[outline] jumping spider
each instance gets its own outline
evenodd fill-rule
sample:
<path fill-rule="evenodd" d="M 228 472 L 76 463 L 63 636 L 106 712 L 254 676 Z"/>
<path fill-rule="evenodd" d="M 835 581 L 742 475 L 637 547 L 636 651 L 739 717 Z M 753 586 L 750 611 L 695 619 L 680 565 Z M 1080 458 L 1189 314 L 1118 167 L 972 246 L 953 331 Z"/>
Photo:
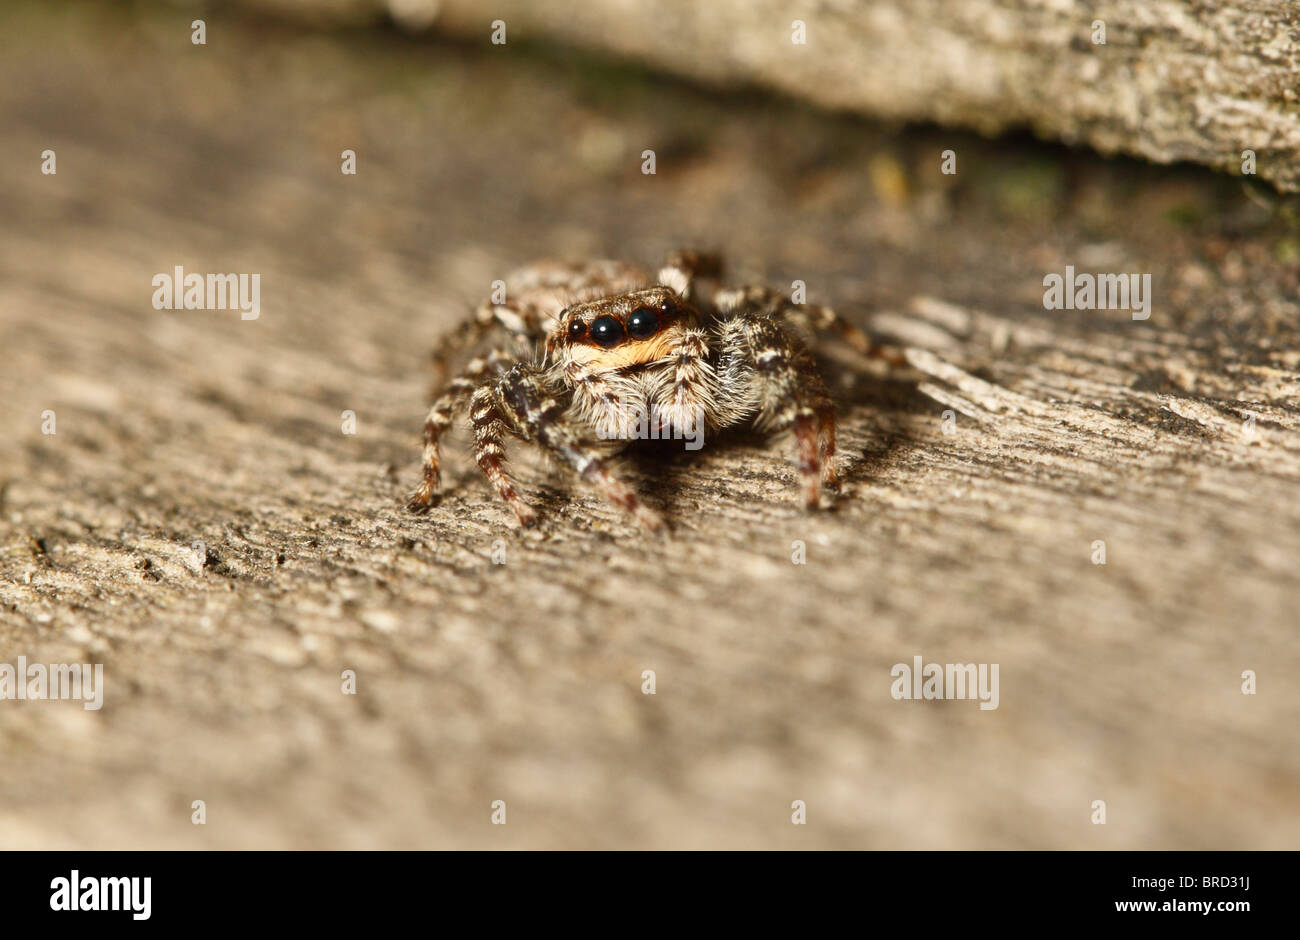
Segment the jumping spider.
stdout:
<path fill-rule="evenodd" d="M 423 479 L 408 501 L 413 512 L 433 504 L 440 484 L 438 441 L 467 402 L 474 432 L 476 463 L 524 525 L 538 517 L 506 477 L 504 444 L 507 434 L 536 443 L 653 530 L 661 521 L 610 469 L 605 458 L 648 425 L 660 436 L 680 436 L 744 425 L 765 433 L 793 432 L 806 506 L 819 507 L 822 487 L 836 487 L 834 407 L 803 336 L 827 330 L 862 354 L 892 357 L 826 307 L 794 303 L 778 292 L 762 287 L 716 290 L 711 297 L 698 296 L 697 279 L 717 279 L 722 265 L 716 256 L 681 251 L 670 256 L 654 280 L 640 267 L 609 260 L 580 264 L 541 263 L 512 275 L 504 303 L 488 304 L 437 343 L 432 356 L 440 377 L 424 426 Z M 459 376 L 444 385 L 452 363 L 490 347 L 492 352 L 471 357 Z"/>

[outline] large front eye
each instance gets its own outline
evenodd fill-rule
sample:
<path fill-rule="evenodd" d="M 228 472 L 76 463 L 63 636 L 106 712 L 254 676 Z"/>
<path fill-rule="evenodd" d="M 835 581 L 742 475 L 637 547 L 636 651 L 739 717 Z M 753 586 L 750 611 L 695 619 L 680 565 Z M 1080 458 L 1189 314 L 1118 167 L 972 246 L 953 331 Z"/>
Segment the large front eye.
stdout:
<path fill-rule="evenodd" d="M 653 335 L 658 330 L 659 322 L 655 311 L 647 307 L 642 307 L 634 310 L 628 318 L 627 323 L 627 332 L 632 338 L 643 339 Z"/>
<path fill-rule="evenodd" d="M 580 339 L 586 332 L 586 323 L 580 319 L 576 318 L 570 322 L 568 329 L 568 335 L 569 339 L 574 340 Z"/>
<path fill-rule="evenodd" d="M 593 340 L 602 347 L 611 347 L 621 342 L 624 337 L 624 331 L 622 325 L 616 318 L 609 316 L 603 316 L 596 319 L 591 326 L 591 335 Z"/>

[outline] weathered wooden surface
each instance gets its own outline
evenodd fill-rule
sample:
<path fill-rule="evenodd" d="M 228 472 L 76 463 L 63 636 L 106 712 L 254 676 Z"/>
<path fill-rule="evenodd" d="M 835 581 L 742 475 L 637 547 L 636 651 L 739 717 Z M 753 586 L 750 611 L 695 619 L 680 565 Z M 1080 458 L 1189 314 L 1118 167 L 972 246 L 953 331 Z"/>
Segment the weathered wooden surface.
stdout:
<path fill-rule="evenodd" d="M 0 12 L 0 409 L 0 661 L 104 662 L 105 706 L 0 701 L 0 844 L 9 847 L 400 846 L 1295 847 L 1300 836 L 1296 611 L 1300 531 L 1296 231 L 1224 178 L 936 132 L 901 135 L 748 97 L 719 101 L 630 73 L 502 49 L 451 48 L 362 35 L 328 38 L 221 20 L 202 49 L 188 44 L 188 17 L 22 5 Z M 510 268 L 539 254 L 654 258 L 681 243 L 725 248 L 739 278 L 808 283 L 810 295 L 913 347 L 918 373 L 897 377 L 828 365 L 841 401 L 846 493 L 833 513 L 803 514 L 784 448 L 745 438 L 714 442 L 699 454 L 631 458 L 623 468 L 674 529 L 650 538 L 592 495 L 517 451 L 521 481 L 547 516 L 538 531 L 521 531 L 453 443 L 444 505 L 417 519 L 400 507 L 416 476 L 428 345 Z M 1043 311 L 1042 277 L 1065 267 L 1153 274 L 1153 315 Z M 153 310 L 151 278 L 179 264 L 192 271 L 261 273 L 262 316 Z M 929 662 L 1000 663 L 1000 707 L 892 700 L 890 666 L 919 655 Z M 939 174 L 939 151 L 958 150 L 958 175 Z M 358 151 L 358 175 L 339 174 L 342 149 Z M 359 695 L 340 695 L 342 670 L 357 671 Z M 658 151 L 658 175 L 639 173 L 645 147 Z M 808 825 L 790 825 L 791 801 L 807 801 Z M 488 822 L 495 799 L 510 806 L 506 827 Z M 57 151 L 57 176 L 39 174 L 45 148 Z M 1258 671 L 1258 695 L 1240 693 L 1245 669 Z M 1108 801 L 1108 824 L 1088 822 L 1096 799 Z M 203 799 L 209 822 L 192 826 L 190 803 Z M 344 410 L 357 413 L 358 434 L 340 433 Z M 657 695 L 640 692 L 645 669 L 657 672 Z M 807 543 L 807 565 L 791 564 L 793 541 Z M 1105 540 L 1108 564 L 1092 565 L 1093 541 Z M 56 412 L 57 433 L 41 434 L 42 411 Z"/>
<path fill-rule="evenodd" d="M 320 22 L 373 21 L 388 15 L 411 30 L 442 29 L 486 42 L 494 22 L 505 23 L 507 41 L 556 40 L 626 56 L 708 82 L 761 84 L 821 105 L 894 119 L 934 121 L 991 133 L 1026 127 L 1046 137 L 1163 162 L 1194 161 L 1240 174 L 1244 150 L 1255 151 L 1258 175 L 1288 190 L 1300 189 L 1300 5 L 1293 0 L 858 0 L 847 3 L 792 4 L 783 0 L 590 0 L 578 5 L 517 0 L 384 0 L 240 0 L 247 6 Z"/>

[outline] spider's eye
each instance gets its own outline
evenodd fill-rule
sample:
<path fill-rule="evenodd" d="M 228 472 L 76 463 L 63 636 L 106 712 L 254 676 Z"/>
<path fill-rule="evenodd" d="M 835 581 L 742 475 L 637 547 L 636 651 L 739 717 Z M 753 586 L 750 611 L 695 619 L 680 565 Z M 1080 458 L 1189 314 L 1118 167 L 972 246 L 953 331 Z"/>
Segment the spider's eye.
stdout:
<path fill-rule="evenodd" d="M 659 312 L 665 316 L 671 316 L 676 310 L 676 305 L 672 299 L 664 299 L 659 305 Z"/>
<path fill-rule="evenodd" d="M 642 339 L 653 335 L 658 330 L 659 322 L 655 311 L 647 307 L 642 307 L 634 310 L 627 319 L 627 332 L 632 338 Z"/>
<path fill-rule="evenodd" d="M 597 344 L 603 347 L 611 347 L 621 342 L 624 337 L 624 331 L 621 323 L 612 316 L 603 316 L 596 319 L 591 326 L 591 336 Z"/>
<path fill-rule="evenodd" d="M 575 319 L 570 322 L 568 329 L 568 337 L 572 340 L 580 339 L 586 333 L 586 324 L 580 319 Z"/>

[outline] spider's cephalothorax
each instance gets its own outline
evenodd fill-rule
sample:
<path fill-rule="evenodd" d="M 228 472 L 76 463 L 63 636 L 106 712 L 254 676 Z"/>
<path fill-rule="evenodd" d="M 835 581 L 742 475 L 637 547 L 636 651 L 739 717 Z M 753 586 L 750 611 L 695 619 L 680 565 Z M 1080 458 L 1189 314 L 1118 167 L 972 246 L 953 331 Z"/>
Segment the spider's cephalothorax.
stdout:
<path fill-rule="evenodd" d="M 438 441 L 462 406 L 468 402 L 478 466 L 525 525 L 537 518 L 506 476 L 504 443 L 508 434 L 536 443 L 652 529 L 660 520 L 607 467 L 606 457 L 627 440 L 641 436 L 701 439 L 704 433 L 741 425 L 770 433 L 793 432 L 806 505 L 818 507 L 823 486 L 835 486 L 835 409 L 802 336 L 828 329 L 862 353 L 879 353 L 863 333 L 825 307 L 794 303 L 780 293 L 760 287 L 715 291 L 707 301 L 697 296 L 697 279 L 720 275 L 720 262 L 712 256 L 683 252 L 671 256 L 655 278 L 637 267 L 609 261 L 575 265 L 545 263 L 524 268 L 507 281 L 506 302 L 481 306 L 474 317 L 440 341 L 433 354 L 442 381 L 455 361 L 463 364 L 460 375 L 438 389 L 424 426 L 424 477 L 408 503 L 412 510 L 426 509 L 436 498 L 440 479 Z"/>

